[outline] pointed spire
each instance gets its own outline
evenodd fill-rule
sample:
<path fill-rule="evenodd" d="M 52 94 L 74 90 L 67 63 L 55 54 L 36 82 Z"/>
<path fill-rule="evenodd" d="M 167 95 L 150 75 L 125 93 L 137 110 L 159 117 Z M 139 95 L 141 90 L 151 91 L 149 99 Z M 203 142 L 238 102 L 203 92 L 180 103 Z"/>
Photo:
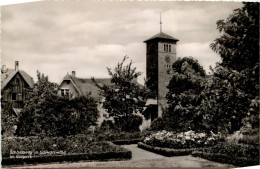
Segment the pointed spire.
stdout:
<path fill-rule="evenodd" d="M 162 26 L 161 15 L 161 11 L 160 13 L 160 33 L 162 33 Z"/>

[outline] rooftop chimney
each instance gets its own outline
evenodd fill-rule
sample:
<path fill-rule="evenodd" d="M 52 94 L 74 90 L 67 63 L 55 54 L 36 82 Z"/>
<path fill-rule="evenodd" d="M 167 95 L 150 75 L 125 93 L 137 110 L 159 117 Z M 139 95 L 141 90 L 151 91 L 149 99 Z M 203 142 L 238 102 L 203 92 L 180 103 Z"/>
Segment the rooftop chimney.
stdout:
<path fill-rule="evenodd" d="M 15 70 L 16 72 L 19 68 L 19 61 L 15 61 Z"/>
<path fill-rule="evenodd" d="M 72 71 L 72 77 L 75 77 L 76 76 L 76 72 L 74 71 Z"/>

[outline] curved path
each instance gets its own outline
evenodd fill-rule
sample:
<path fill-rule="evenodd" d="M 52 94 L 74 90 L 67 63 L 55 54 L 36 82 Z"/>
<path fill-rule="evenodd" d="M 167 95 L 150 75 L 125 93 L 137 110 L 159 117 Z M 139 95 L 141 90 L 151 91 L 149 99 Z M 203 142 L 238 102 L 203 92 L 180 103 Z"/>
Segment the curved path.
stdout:
<path fill-rule="evenodd" d="M 54 163 L 42 164 L 30 166 L 25 166 L 24 168 L 67 168 L 90 167 L 107 167 L 105 168 L 112 167 L 150 167 L 148 168 L 154 167 L 161 168 L 176 167 L 180 168 L 181 167 L 187 168 L 191 167 L 193 168 L 212 167 L 217 168 L 221 167 L 228 168 L 233 168 L 235 167 L 231 165 L 214 162 L 200 158 L 189 156 L 166 157 L 161 155 L 160 155 L 138 148 L 136 144 L 131 144 L 133 145 L 123 145 L 122 147 L 126 148 L 132 151 L 132 159 L 125 161 L 117 161 L 95 162 L 75 162 L 71 163 L 67 162 L 61 163 Z M 18 168 L 22 168 L 24 167 L 15 167 Z"/>

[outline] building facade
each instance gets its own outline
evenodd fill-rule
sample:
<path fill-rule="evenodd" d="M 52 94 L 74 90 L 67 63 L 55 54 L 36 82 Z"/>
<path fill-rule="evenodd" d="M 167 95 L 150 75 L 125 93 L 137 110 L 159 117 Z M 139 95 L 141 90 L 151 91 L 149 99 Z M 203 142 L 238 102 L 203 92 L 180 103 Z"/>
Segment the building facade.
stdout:
<path fill-rule="evenodd" d="M 18 111 L 18 109 L 22 109 L 24 104 L 23 104 L 27 97 L 30 91 L 32 91 L 34 84 L 33 78 L 23 70 L 19 70 L 19 62 L 15 60 L 15 69 L 4 69 L 2 66 L 1 75 L 1 97 L 2 107 L 6 105 L 7 104 L 11 104 L 11 105 L 14 110 L 14 111 Z"/>
<path fill-rule="evenodd" d="M 72 70 L 72 74 L 67 74 L 62 80 L 59 85 L 59 89 L 58 94 L 61 96 L 68 96 L 73 98 L 81 96 L 88 95 L 92 97 L 96 100 L 98 104 L 97 107 L 100 114 L 100 118 L 98 120 L 98 125 L 100 126 L 102 122 L 106 119 L 110 119 L 108 114 L 106 110 L 102 108 L 104 99 L 104 97 L 100 95 L 100 90 L 90 78 L 80 78 L 76 77 L 76 72 Z M 100 86 L 105 85 L 111 85 L 111 79 L 109 78 L 98 78 L 100 79 L 95 79 L 96 81 Z"/>

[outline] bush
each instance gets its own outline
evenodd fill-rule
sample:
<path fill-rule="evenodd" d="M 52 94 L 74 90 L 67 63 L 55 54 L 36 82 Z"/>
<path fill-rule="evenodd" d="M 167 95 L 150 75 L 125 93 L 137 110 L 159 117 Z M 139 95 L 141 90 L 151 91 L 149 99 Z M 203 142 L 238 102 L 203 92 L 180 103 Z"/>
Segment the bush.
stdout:
<path fill-rule="evenodd" d="M 150 130 L 154 131 L 158 131 L 164 129 L 164 121 L 162 117 L 160 117 L 156 119 L 151 122 Z"/>
<path fill-rule="evenodd" d="M 191 154 L 193 150 L 198 150 L 194 148 L 185 148 L 181 149 L 165 148 L 152 146 L 145 144 L 141 142 L 139 142 L 138 145 L 138 147 L 143 149 L 146 150 L 162 155 L 170 157 L 171 156 L 180 156 L 187 155 Z"/>
<path fill-rule="evenodd" d="M 99 116 L 97 108 L 96 101 L 92 97 L 88 96 L 83 96 L 72 99 L 56 96 L 58 95 L 52 95 L 51 99 L 46 96 L 42 97 L 40 102 L 38 96 L 34 97 L 26 103 L 24 108 L 21 113 L 18 124 L 17 131 L 18 136 L 37 136 L 41 135 L 52 136 L 64 136 L 72 135 L 83 134 L 87 133 L 91 125 L 96 125 L 97 120 Z"/>
<path fill-rule="evenodd" d="M 115 122 L 115 124 L 114 122 L 116 128 L 120 131 L 129 132 L 135 132 L 140 131 L 139 127 L 142 123 L 143 120 L 141 116 L 137 115 L 131 115 L 127 116 L 117 117 L 114 118 Z"/>
<path fill-rule="evenodd" d="M 98 141 L 111 141 L 115 142 L 114 141 L 125 140 L 132 141 L 130 140 L 142 139 L 142 133 L 140 132 L 131 132 L 133 133 L 127 132 L 118 132 L 112 131 L 108 131 L 106 132 L 97 132 L 96 131 L 95 136 Z"/>
<path fill-rule="evenodd" d="M 226 143 L 220 143 L 212 147 L 206 149 L 202 149 L 198 151 L 194 151 L 191 155 L 196 156 L 223 163 L 227 163 L 232 164 L 236 166 L 241 166 L 259 165 L 259 145 L 247 145 L 230 143 L 224 142 Z"/>
<path fill-rule="evenodd" d="M 15 137 L 2 139 L 2 156 L 5 157 L 9 157 L 10 155 L 10 150 L 15 151 L 33 151 L 35 154 L 32 155 L 37 155 L 38 152 L 47 151 L 65 151 L 67 155 L 68 154 L 79 153 L 91 153 L 108 152 L 112 151 L 113 152 L 117 152 L 122 150 L 122 148 L 117 146 L 111 146 L 108 142 L 102 141 L 97 142 L 94 138 L 89 135 L 88 136 L 78 135 L 79 136 L 59 137 L 42 137 L 44 138 L 38 137 Z"/>
<path fill-rule="evenodd" d="M 112 120 L 104 120 L 101 125 L 99 129 L 99 131 L 103 132 L 106 131 L 104 132 L 111 131 L 115 130 L 115 126 Z"/>
<path fill-rule="evenodd" d="M 93 160 L 103 161 L 112 160 L 125 160 L 130 159 L 132 158 L 132 154 L 129 150 L 122 148 L 122 151 L 118 151 L 114 152 L 111 151 L 107 152 L 81 153 L 77 153 L 62 155 L 56 155 L 40 156 L 36 156 L 32 158 L 27 158 L 21 159 L 23 158 L 3 158 L 2 161 L 2 165 L 13 165 L 35 163 L 42 163 L 57 162 L 70 161 Z"/>

